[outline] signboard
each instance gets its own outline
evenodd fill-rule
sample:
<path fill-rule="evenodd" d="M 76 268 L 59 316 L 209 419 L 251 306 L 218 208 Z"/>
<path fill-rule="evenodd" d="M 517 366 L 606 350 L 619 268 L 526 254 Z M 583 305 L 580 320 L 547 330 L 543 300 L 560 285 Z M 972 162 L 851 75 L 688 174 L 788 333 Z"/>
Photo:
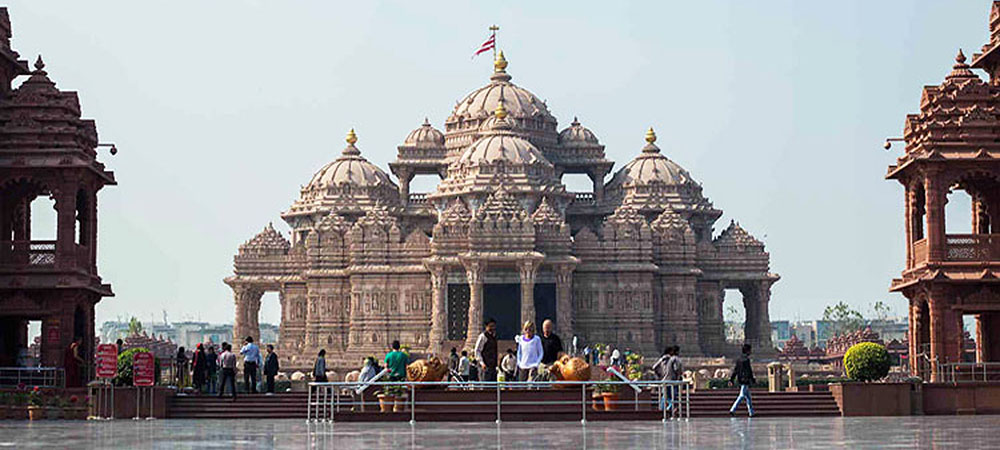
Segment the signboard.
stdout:
<path fill-rule="evenodd" d="M 47 327 L 46 338 L 47 343 L 55 345 L 59 345 L 59 341 L 61 336 L 59 323 L 53 320 Z"/>
<path fill-rule="evenodd" d="M 114 378 L 117 374 L 117 365 L 118 349 L 116 344 L 102 344 L 97 347 L 96 356 L 96 376 L 99 378 Z"/>
<path fill-rule="evenodd" d="M 155 365 L 153 353 L 143 352 L 134 354 L 133 359 L 133 382 L 134 386 L 142 386 L 144 387 L 153 386 L 155 381 Z"/>

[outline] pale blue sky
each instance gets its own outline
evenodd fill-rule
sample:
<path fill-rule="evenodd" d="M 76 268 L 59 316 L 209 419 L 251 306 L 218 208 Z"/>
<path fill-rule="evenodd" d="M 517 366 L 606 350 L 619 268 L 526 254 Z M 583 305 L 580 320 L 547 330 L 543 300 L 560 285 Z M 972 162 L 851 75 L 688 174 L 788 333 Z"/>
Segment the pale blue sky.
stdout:
<path fill-rule="evenodd" d="M 270 221 L 285 228 L 279 217 L 316 170 L 339 154 L 346 130 L 355 127 L 363 155 L 385 169 L 400 141 L 427 116 L 439 128 L 457 100 L 488 81 L 490 57 L 469 58 L 493 22 L 501 26 L 499 41 L 509 60 L 513 80 L 545 99 L 563 127 L 576 115 L 598 135 L 618 168 L 639 153 L 645 128 L 655 126 L 663 152 L 693 173 L 715 205 L 725 211 L 716 233 L 734 218 L 768 245 L 773 270 L 783 276 L 772 292 L 771 318 L 817 318 L 826 305 L 841 299 L 865 311 L 874 300 L 887 300 L 902 314 L 905 300 L 885 290 L 903 264 L 901 187 L 882 178 L 900 149 L 881 150 L 883 137 L 900 135 L 905 114 L 917 111 L 922 85 L 941 83 L 961 46 L 969 56 L 987 40 L 988 1 L 844 1 L 478 2 L 170 1 L 9 1 L 15 48 L 30 60 L 43 53 L 51 77 L 61 89 L 79 90 L 85 116 L 96 119 L 101 140 L 117 142 L 120 154 L 103 158 L 121 183 L 100 193 L 100 271 L 118 295 L 98 304 L 98 320 L 131 315 L 147 319 L 165 309 L 172 319 L 233 320 L 232 294 L 220 280 L 231 273 L 232 253 Z M 261 320 L 278 320 L 277 297 L 268 297 Z"/>

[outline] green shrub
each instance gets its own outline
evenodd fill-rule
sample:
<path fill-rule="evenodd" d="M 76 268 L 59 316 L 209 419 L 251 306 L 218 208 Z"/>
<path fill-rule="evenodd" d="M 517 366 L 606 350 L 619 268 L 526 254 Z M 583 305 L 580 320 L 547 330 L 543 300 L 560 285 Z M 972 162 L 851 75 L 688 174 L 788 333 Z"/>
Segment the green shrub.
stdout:
<path fill-rule="evenodd" d="M 864 342 L 851 346 L 844 356 L 843 363 L 848 377 L 853 380 L 858 381 L 872 381 L 881 379 L 887 376 L 890 368 L 891 362 L 890 356 L 885 347 L 879 344 L 870 342 Z"/>
<path fill-rule="evenodd" d="M 133 382 L 133 358 L 136 353 L 145 352 L 149 352 L 148 348 L 136 347 L 121 352 L 118 357 L 117 369 L 118 373 L 114 380 L 115 386 L 132 386 Z M 154 363 L 155 377 L 159 382 L 160 370 L 160 360 L 154 356 Z"/>

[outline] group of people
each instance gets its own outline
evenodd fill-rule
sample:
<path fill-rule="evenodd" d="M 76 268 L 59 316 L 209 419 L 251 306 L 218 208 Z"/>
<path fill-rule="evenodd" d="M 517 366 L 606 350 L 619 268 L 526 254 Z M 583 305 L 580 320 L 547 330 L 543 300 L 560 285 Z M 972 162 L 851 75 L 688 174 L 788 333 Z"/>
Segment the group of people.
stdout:
<path fill-rule="evenodd" d="M 499 381 L 527 381 L 534 380 L 541 366 L 553 364 L 564 350 L 561 338 L 553 330 L 553 322 L 547 319 L 543 321 L 541 335 L 536 334 L 535 325 L 529 320 L 522 325 L 522 333 L 515 337 L 516 351 L 508 349 L 503 358 L 499 360 L 498 339 L 496 334 L 497 322 L 490 318 L 485 321 L 483 330 L 477 338 L 474 348 L 474 359 L 470 360 L 466 351 L 462 351 L 460 359 L 453 347 L 449 361 L 449 368 L 459 381 Z"/>
<path fill-rule="evenodd" d="M 182 386 L 187 384 L 189 374 L 191 384 L 198 393 L 216 394 L 222 397 L 228 384 L 233 399 L 237 398 L 236 375 L 238 358 L 231 344 L 224 342 L 220 345 L 221 353 L 217 353 L 214 345 L 198 343 L 189 362 L 185 348 L 179 347 L 175 362 L 176 366 L 177 385 Z M 262 357 L 259 347 L 251 336 L 247 336 L 238 352 L 243 358 L 243 379 L 246 393 L 257 393 L 258 373 L 263 372 L 265 383 L 264 392 L 271 396 L 275 390 L 275 378 L 279 370 L 279 362 L 273 346 L 268 343 L 266 356 Z"/>

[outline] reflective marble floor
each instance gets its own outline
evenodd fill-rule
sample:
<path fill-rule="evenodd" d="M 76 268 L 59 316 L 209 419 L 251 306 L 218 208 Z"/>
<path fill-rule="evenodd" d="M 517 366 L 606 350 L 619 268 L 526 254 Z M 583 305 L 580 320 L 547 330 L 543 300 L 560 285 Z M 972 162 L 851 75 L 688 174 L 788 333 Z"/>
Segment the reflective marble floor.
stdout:
<path fill-rule="evenodd" d="M 463 423 L 361 423 L 307 424 L 300 420 L 176 420 L 92 422 L 47 421 L 35 422 L 0 421 L 0 448 L 93 449 L 117 448 L 138 449 L 267 449 L 274 448 L 399 449 L 418 448 L 441 449 L 605 448 L 628 449 L 691 448 L 776 448 L 780 449 L 841 448 L 860 449 L 873 448 L 961 448 L 965 450 L 1000 447 L 1000 416 L 926 417 L 888 418 L 816 418 L 692 419 L 686 422 L 590 422 L 585 425 L 577 423 Z"/>

